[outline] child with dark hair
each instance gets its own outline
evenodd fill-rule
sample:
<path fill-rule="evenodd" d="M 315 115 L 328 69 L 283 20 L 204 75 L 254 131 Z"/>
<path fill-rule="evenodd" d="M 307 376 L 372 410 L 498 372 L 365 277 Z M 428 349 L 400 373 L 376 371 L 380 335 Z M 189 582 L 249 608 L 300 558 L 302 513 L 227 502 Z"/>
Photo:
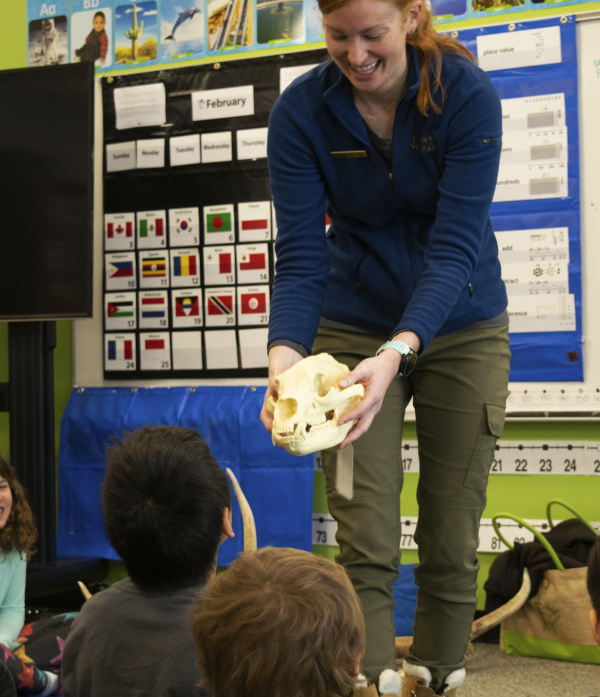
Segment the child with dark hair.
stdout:
<path fill-rule="evenodd" d="M 600 536 L 591 548 L 588 560 L 587 587 L 591 598 L 592 606 L 589 617 L 593 636 L 597 643 L 600 644 Z"/>
<path fill-rule="evenodd" d="M 205 682 L 213 697 L 347 697 L 353 694 L 359 674 L 359 665 L 365 649 L 365 627 L 359 601 L 343 568 L 318 556 L 296 549 L 278 549 L 266 547 L 239 557 L 228 570 L 212 579 L 205 592 L 198 597 L 191 628 L 197 645 L 198 661 L 206 676 Z"/>
<path fill-rule="evenodd" d="M 60 682 L 57 673 L 60 668 L 61 643 L 68 633 L 71 617 L 62 616 L 24 626 L 26 569 L 27 562 L 32 556 L 37 535 L 31 510 L 23 488 L 17 479 L 15 469 L 0 456 L 0 662 L 4 663 L 14 682 L 18 695 L 46 695 L 59 694 Z M 36 630 L 44 626 L 42 653 L 47 654 L 45 666 L 36 660 L 36 653 L 23 646 L 38 635 Z M 59 628 L 54 635 L 49 625 Z M 55 672 L 40 668 L 52 668 Z"/>
<path fill-rule="evenodd" d="M 219 545 L 228 537 L 234 536 L 231 526 L 231 498 L 226 477 L 200 435 L 194 429 L 169 426 L 145 427 L 128 435 L 108 449 L 106 473 L 102 494 L 105 528 L 112 545 L 124 562 L 130 577 L 93 596 L 85 604 L 75 622 L 65 648 L 63 667 L 64 697 L 140 697 L 150 695 L 189 697 L 207 694 L 197 686 L 202 676 L 195 659 L 195 648 L 190 626 L 192 603 L 198 592 L 215 572 Z"/>
<path fill-rule="evenodd" d="M 106 20 L 103 12 L 99 11 L 95 13 L 93 20 L 93 27 L 90 33 L 86 38 L 86 43 L 80 48 L 75 50 L 75 54 L 80 62 L 94 62 L 98 59 L 103 66 L 105 63 L 109 43 L 105 28 Z"/>

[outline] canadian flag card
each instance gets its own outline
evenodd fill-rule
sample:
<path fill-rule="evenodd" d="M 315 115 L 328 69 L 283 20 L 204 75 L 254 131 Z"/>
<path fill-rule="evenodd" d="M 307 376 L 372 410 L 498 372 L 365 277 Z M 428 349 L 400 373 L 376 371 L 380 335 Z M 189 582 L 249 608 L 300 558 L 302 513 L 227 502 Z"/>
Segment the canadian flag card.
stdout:
<path fill-rule="evenodd" d="M 238 204 L 238 210 L 239 242 L 261 242 L 271 239 L 271 201 L 261 201 L 259 202 L 242 203 Z"/>
<path fill-rule="evenodd" d="M 170 342 L 170 332 L 160 332 L 158 333 L 140 333 L 140 348 L 141 370 L 171 370 Z"/>
<path fill-rule="evenodd" d="M 241 284 L 269 283 L 269 267 L 268 244 L 264 243 L 263 244 L 247 245 L 236 245 L 236 260 L 237 282 Z"/>
<path fill-rule="evenodd" d="M 174 328 L 195 327 L 201 327 L 203 324 L 203 306 L 201 294 L 203 292 L 199 289 L 183 289 L 171 291 L 172 305 L 172 320 Z"/>
<path fill-rule="evenodd" d="M 238 286 L 237 291 L 238 325 L 268 325 L 269 309 L 270 304 L 269 293 L 269 285 L 262 286 Z"/>
<path fill-rule="evenodd" d="M 169 209 L 169 239 L 171 247 L 197 246 L 200 242 L 200 230 L 199 209 L 196 207 L 192 208 Z"/>
<path fill-rule="evenodd" d="M 209 327 L 226 326 L 235 326 L 236 322 L 235 299 L 235 289 L 230 287 L 213 287 L 204 289 L 205 299 L 205 326 Z"/>
<path fill-rule="evenodd" d="M 134 233 L 135 221 L 135 213 L 119 213 L 117 214 L 105 214 L 104 219 L 104 243 L 106 251 L 131 250 L 135 249 L 135 237 Z"/>
<path fill-rule="evenodd" d="M 132 371 L 136 370 L 136 335 L 127 333 L 123 334 L 107 333 L 104 338 L 105 348 L 104 354 L 105 358 L 104 366 L 106 371 Z"/>
<path fill-rule="evenodd" d="M 235 284 L 235 247 L 231 245 L 220 247 L 203 247 L 203 253 L 204 275 L 205 286 Z"/>
<path fill-rule="evenodd" d="M 154 211 L 143 211 L 137 213 L 137 245 L 138 249 L 166 248 L 167 244 L 167 237 L 166 214 L 166 210 L 156 210 Z"/>
<path fill-rule="evenodd" d="M 126 252 L 124 253 L 113 253 L 105 255 L 106 291 L 126 290 L 136 290 L 136 267 L 135 252 Z"/>

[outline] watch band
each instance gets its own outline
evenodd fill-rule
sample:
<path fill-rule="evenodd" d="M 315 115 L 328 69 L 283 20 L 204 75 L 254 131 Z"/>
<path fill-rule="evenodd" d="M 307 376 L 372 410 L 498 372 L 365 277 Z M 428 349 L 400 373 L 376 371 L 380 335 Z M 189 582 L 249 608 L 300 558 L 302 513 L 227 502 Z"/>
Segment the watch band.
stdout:
<path fill-rule="evenodd" d="M 401 359 L 399 369 L 397 376 L 406 377 L 411 374 L 415 366 L 417 360 L 417 356 L 416 352 L 403 342 L 399 341 L 389 341 L 385 343 L 377 350 L 376 355 L 377 356 L 383 351 L 387 349 L 394 349 L 401 355 Z"/>

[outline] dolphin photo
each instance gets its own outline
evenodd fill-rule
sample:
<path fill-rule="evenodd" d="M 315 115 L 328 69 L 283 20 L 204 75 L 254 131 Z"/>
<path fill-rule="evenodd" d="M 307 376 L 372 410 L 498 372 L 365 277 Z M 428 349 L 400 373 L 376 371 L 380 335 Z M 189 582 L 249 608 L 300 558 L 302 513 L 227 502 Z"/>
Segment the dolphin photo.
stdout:
<path fill-rule="evenodd" d="M 203 0 L 162 0 L 160 9 L 161 21 L 161 58 L 165 60 L 196 57 L 204 52 L 204 21 Z"/>

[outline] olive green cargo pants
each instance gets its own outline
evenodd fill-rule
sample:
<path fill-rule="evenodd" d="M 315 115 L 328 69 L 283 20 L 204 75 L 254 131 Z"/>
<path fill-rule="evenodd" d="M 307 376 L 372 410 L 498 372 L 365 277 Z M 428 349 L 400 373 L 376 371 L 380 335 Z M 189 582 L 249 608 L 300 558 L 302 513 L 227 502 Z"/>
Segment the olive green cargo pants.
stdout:
<path fill-rule="evenodd" d="M 476 553 L 480 520 L 486 504 L 486 485 L 497 438 L 501 435 L 504 422 L 510 358 L 507 326 L 452 334 L 434 339 L 419 358 L 415 369 L 409 377 L 393 379 L 380 410 L 367 433 L 354 442 L 354 497 L 350 502 L 335 493 L 336 448 L 322 452 L 329 508 L 338 525 L 339 563 L 344 566 L 360 598 L 367 626 L 367 647 L 361 671 L 374 681 L 384 668 L 395 668 L 394 632 L 392 587 L 400 560 L 400 496 L 403 480 L 401 441 L 405 408 L 412 396 L 415 409 L 420 466 L 418 490 L 419 518 L 415 536 L 419 549 L 419 562 L 414 571 L 419 589 L 413 643 L 405 658 L 411 663 L 426 666 L 431 672 L 433 689 L 438 689 L 451 672 L 463 666 L 476 604 L 476 579 L 479 566 Z M 312 353 L 327 352 L 352 369 L 363 359 L 374 355 L 388 337 L 319 327 Z"/>

